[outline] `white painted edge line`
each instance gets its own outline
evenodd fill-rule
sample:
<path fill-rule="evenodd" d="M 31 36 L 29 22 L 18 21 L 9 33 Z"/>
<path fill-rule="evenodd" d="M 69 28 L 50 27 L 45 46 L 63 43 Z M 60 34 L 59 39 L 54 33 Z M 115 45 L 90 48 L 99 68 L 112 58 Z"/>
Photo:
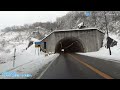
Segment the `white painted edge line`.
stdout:
<path fill-rule="evenodd" d="M 53 61 L 51 61 L 51 62 L 45 70 L 35 79 L 41 79 L 41 78 L 48 69 L 56 59 L 58 56 L 59 58 L 59 54 L 56 58 L 55 57 Z"/>

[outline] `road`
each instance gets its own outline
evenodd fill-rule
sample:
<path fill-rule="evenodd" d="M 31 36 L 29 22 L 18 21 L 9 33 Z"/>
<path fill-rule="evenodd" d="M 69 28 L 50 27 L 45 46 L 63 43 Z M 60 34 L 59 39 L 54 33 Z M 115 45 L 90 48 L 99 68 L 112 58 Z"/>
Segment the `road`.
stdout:
<path fill-rule="evenodd" d="M 65 54 L 61 54 L 57 59 L 50 63 L 48 67 L 45 70 L 38 78 L 39 79 L 120 79 L 120 63 L 115 62 L 111 61 L 104 60 L 100 59 L 87 56 L 77 54 L 73 54 L 67 53 Z"/>

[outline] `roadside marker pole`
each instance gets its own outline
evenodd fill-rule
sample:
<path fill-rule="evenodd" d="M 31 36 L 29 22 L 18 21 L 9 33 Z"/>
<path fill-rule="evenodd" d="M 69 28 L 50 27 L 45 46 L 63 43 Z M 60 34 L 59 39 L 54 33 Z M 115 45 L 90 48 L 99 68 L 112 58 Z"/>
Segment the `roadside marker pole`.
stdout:
<path fill-rule="evenodd" d="M 15 47 L 14 52 L 14 57 L 13 55 L 14 58 L 13 63 L 13 67 L 15 67 L 15 59 L 16 55 L 15 57 L 16 49 Z"/>

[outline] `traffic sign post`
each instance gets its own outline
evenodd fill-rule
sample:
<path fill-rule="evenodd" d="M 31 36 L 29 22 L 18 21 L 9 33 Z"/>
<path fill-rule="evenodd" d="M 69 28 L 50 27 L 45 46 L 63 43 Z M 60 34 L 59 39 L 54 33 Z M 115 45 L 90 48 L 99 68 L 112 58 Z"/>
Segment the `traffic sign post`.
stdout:
<path fill-rule="evenodd" d="M 43 43 L 44 45 L 44 51 L 46 54 L 46 42 L 40 42 L 35 42 L 35 48 L 38 48 L 39 50 L 37 51 L 41 51 L 41 45 Z M 39 55 L 39 52 L 38 53 Z M 39 48 L 40 48 L 40 49 L 39 49 Z"/>
<path fill-rule="evenodd" d="M 41 44 L 44 42 L 35 42 L 35 48 L 38 48 L 38 56 L 41 49 Z"/>
<path fill-rule="evenodd" d="M 35 45 L 39 45 L 43 43 L 41 42 L 35 42 Z"/>

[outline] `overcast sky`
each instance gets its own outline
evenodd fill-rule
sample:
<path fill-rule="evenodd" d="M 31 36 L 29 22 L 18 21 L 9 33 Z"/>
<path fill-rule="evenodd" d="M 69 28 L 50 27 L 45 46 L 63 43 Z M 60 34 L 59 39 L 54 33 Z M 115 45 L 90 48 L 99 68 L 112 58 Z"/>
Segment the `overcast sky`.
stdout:
<path fill-rule="evenodd" d="M 68 11 L 0 11 L 0 29 L 2 29 L 8 26 L 18 25 L 31 24 L 35 22 L 43 22 L 50 21 L 52 22 L 56 20 L 56 17 L 60 17 L 66 15 L 64 14 L 68 13 Z"/>

